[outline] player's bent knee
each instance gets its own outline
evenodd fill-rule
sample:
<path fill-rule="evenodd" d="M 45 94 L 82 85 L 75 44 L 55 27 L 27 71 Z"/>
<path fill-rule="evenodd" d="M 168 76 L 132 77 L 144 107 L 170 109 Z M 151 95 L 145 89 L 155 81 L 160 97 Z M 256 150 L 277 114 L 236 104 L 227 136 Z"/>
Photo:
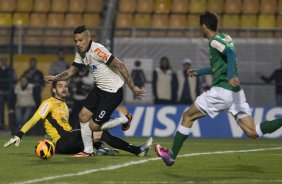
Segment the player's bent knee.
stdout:
<path fill-rule="evenodd" d="M 99 125 L 93 122 L 91 122 L 90 121 L 89 126 L 91 129 L 92 130 L 96 132 L 101 131 L 101 129 Z"/>
<path fill-rule="evenodd" d="M 91 117 L 92 116 L 88 117 L 90 116 L 86 116 L 88 115 L 86 114 L 81 111 L 79 114 L 79 120 L 81 123 L 85 123 L 89 121 Z"/>
<path fill-rule="evenodd" d="M 183 119 L 181 125 L 187 127 L 187 128 L 191 128 L 193 123 L 192 117 L 186 112 L 184 113 L 183 114 Z"/>

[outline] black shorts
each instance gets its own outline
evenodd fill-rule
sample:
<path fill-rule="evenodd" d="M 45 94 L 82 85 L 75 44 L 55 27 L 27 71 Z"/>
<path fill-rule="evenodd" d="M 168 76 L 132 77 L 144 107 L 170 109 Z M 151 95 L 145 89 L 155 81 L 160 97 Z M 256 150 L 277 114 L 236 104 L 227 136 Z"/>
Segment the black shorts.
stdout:
<path fill-rule="evenodd" d="M 67 132 L 67 131 L 62 134 L 61 133 L 61 138 L 57 141 L 55 151 L 57 152 L 55 153 L 66 154 L 75 154 L 84 150 L 84 146 L 81 135 L 81 131 L 79 130 L 74 130 L 70 132 Z"/>
<path fill-rule="evenodd" d="M 123 97 L 123 90 L 121 87 L 116 93 L 112 93 L 104 91 L 95 86 L 92 90 L 88 95 L 87 99 L 85 100 L 84 107 L 91 111 L 93 114 L 92 118 L 94 122 L 100 125 L 101 125 L 109 120 L 113 112 L 119 105 L 122 101 Z"/>

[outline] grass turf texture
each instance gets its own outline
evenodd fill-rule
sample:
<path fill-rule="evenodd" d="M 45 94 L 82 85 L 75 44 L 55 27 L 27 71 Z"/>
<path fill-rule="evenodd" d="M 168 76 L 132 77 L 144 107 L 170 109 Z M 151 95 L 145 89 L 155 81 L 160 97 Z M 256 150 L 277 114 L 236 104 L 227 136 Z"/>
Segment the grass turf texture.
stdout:
<path fill-rule="evenodd" d="M 55 154 L 50 160 L 42 160 L 36 157 L 34 153 L 34 148 L 38 140 L 42 139 L 42 137 L 24 137 L 19 147 L 11 146 L 7 148 L 2 147 L 4 143 L 9 140 L 10 136 L 1 136 L 0 139 L 1 146 L 0 151 L 0 183 L 66 183 L 70 184 L 75 183 L 100 183 L 105 184 L 126 183 L 138 183 L 142 184 L 157 183 L 167 184 L 178 183 L 224 183 L 228 184 L 245 183 L 282 183 L 282 140 L 276 139 L 272 140 L 268 139 L 249 140 L 247 139 L 194 139 L 188 138 L 185 142 L 183 147 L 175 164 L 171 167 L 166 167 L 163 162 L 156 157 L 153 148 L 149 151 L 148 156 L 144 158 L 137 157 L 126 152 L 120 151 L 120 156 L 98 156 L 91 158 L 73 158 L 69 155 L 63 155 Z M 173 139 L 163 138 L 155 138 L 154 141 L 159 143 L 164 146 L 170 147 Z M 127 138 L 125 139 L 134 144 L 142 144 L 147 138 Z M 238 151 L 240 150 L 245 152 L 231 152 L 227 154 L 223 151 Z M 266 149 L 251 152 L 246 150 L 255 150 L 258 149 Z M 267 150 L 270 148 L 278 148 L 275 150 Z M 201 155 L 197 153 L 206 153 Z"/>

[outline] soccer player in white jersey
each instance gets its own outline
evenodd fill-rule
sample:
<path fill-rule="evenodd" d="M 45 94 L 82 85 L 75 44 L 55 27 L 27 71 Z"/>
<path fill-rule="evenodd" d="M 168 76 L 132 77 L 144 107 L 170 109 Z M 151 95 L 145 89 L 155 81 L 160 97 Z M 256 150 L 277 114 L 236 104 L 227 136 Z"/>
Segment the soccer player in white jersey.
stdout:
<path fill-rule="evenodd" d="M 130 123 L 132 119 L 132 115 L 128 114 L 120 118 L 110 119 L 111 115 L 121 102 L 123 98 L 123 90 L 122 86 L 126 83 L 133 93 L 135 95 L 139 98 L 141 98 L 145 95 L 145 91 L 134 85 L 133 81 L 124 63 L 115 57 L 102 45 L 92 41 L 89 31 L 87 30 L 85 26 L 79 26 L 74 31 L 74 39 L 77 50 L 74 61 L 70 67 L 70 68 L 55 76 L 50 76 L 52 75 L 45 76 L 45 81 L 49 83 L 58 80 L 67 80 L 77 72 L 82 67 L 88 67 L 95 81 L 95 85 L 85 101 L 84 106 L 80 112 L 79 117 L 81 128 L 82 139 L 84 144 L 84 151 L 73 156 L 78 157 L 86 157 L 93 156 L 92 135 L 92 131 L 99 131 L 103 130 L 103 132 L 101 140 L 106 142 L 109 146 L 129 152 L 139 156 L 145 156 L 152 144 L 152 138 L 149 138 L 142 146 L 135 146 L 130 144 L 119 138 L 113 136 L 106 130 L 122 124 L 122 130 L 126 131 L 130 127 Z"/>
<path fill-rule="evenodd" d="M 251 115 L 251 111 L 243 90 L 240 86 L 237 73 L 237 63 L 236 50 L 231 37 L 226 34 L 218 32 L 217 27 L 218 20 L 216 15 L 210 12 L 206 12 L 200 16 L 200 25 L 203 36 L 209 40 L 210 64 L 212 66 L 196 70 L 194 69 L 189 69 L 187 74 L 191 77 L 209 74 L 213 74 L 212 88 L 199 96 L 198 97 L 188 110 L 184 112 L 181 124 L 175 134 L 175 135 L 171 150 L 166 149 L 159 144 L 154 145 L 157 156 L 161 157 L 164 162 L 167 166 L 172 166 L 175 162 L 175 160 L 184 142 L 187 138 L 194 121 L 207 115 L 213 118 L 217 116 L 220 112 L 225 111 L 231 113 L 244 133 L 249 137 L 254 139 L 265 134 L 271 133 L 282 127 L 282 118 L 269 121 L 266 121 L 256 125 Z"/>

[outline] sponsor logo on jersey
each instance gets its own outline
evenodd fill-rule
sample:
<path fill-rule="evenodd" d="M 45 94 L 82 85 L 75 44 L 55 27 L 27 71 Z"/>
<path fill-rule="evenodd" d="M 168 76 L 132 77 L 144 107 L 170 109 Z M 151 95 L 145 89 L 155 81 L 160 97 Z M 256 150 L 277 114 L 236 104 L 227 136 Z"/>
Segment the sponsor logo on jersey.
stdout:
<path fill-rule="evenodd" d="M 50 103 L 46 102 L 42 107 L 39 112 L 40 115 L 43 116 L 46 114 L 46 111 L 47 113 L 50 106 Z"/>
<path fill-rule="evenodd" d="M 109 57 L 107 54 L 100 49 L 99 48 L 95 48 L 97 49 L 94 49 L 94 53 L 96 54 L 105 61 L 107 61 Z"/>
<path fill-rule="evenodd" d="M 93 120 L 96 122 L 100 122 L 100 120 L 96 118 Z"/>

